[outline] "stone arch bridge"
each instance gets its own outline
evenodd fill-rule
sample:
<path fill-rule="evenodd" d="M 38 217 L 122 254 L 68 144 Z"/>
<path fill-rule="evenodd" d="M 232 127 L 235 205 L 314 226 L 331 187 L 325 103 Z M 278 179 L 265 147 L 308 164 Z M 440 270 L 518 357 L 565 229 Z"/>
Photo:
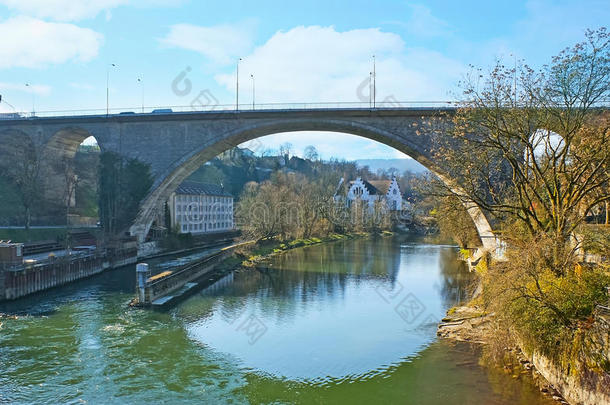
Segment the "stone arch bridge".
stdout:
<path fill-rule="evenodd" d="M 436 174 L 450 186 L 455 183 L 443 168 L 443 162 L 434 158 L 432 149 L 446 133 L 450 125 L 453 108 L 391 108 L 385 109 L 341 108 L 333 109 L 179 112 L 35 118 L 0 120 L 0 143 L 9 138 L 32 143 L 40 149 L 47 169 L 45 176 L 63 176 L 57 172 L 57 161 L 73 157 L 80 143 L 89 136 L 95 137 L 102 151 L 111 151 L 128 158 L 136 158 L 150 165 L 155 181 L 152 190 L 142 203 L 139 214 L 130 229 L 131 234 L 144 241 L 158 210 L 178 185 L 204 163 L 221 153 L 244 142 L 275 133 L 299 131 L 322 131 L 346 133 L 368 138 L 390 146 L 408 155 Z M 496 240 L 488 221 L 479 207 L 473 205 L 467 208 L 476 226 L 485 249 L 495 249 Z"/>

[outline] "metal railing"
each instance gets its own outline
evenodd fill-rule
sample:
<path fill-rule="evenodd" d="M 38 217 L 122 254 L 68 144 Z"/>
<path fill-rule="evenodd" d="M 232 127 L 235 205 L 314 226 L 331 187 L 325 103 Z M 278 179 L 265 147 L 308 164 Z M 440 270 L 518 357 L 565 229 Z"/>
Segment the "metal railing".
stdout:
<path fill-rule="evenodd" d="M 260 103 L 253 105 L 249 103 L 239 104 L 239 108 L 234 104 L 216 104 L 212 103 L 205 105 L 187 105 L 114 107 L 107 110 L 106 108 L 90 109 L 53 110 L 29 112 L 20 112 L 0 113 L 0 120 L 17 120 L 43 118 L 82 117 L 99 117 L 183 113 L 196 113 L 211 112 L 224 113 L 284 110 L 326 110 L 347 109 L 370 110 L 405 109 L 427 109 L 456 108 L 462 105 L 464 101 L 452 100 L 406 101 L 392 100 L 373 103 L 367 102 L 305 102 L 279 103 Z M 597 102 L 593 107 L 610 107 L 610 100 L 603 100 Z"/>
<path fill-rule="evenodd" d="M 378 102 L 373 105 L 368 102 L 312 102 L 294 103 L 276 103 L 242 104 L 237 109 L 235 104 L 181 105 L 139 107 L 115 107 L 108 110 L 111 116 L 180 113 L 213 112 L 244 112 L 276 110 L 321 110 L 344 109 L 376 109 L 433 108 L 456 107 L 460 103 L 456 101 L 444 100 L 442 101 L 394 101 Z M 0 120 L 30 119 L 56 117 L 93 116 L 107 116 L 107 109 L 96 109 L 49 110 L 45 111 L 0 113 Z"/>

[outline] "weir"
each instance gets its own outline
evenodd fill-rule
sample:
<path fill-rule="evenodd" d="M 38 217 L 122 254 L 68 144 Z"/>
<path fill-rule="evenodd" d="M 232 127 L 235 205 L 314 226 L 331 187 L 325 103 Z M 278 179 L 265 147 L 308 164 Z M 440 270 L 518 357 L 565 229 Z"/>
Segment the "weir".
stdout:
<path fill-rule="evenodd" d="M 224 260 L 232 256 L 237 248 L 248 245 L 254 242 L 245 242 L 225 247 L 218 251 L 204 258 L 177 268 L 175 270 L 163 272 L 154 276 L 150 276 L 150 272 L 146 263 L 139 263 L 136 267 L 136 286 L 137 300 L 136 305 L 143 307 L 163 307 L 169 305 L 192 291 L 196 291 L 199 286 L 199 279 L 213 272 L 218 264 Z"/>

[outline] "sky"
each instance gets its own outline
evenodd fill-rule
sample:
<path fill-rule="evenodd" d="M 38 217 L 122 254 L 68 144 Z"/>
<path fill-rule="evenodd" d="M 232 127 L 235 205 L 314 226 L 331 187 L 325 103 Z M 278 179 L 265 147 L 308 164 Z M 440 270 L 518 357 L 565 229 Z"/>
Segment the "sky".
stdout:
<path fill-rule="evenodd" d="M 489 70 L 498 58 L 512 64 L 516 58 L 534 66 L 541 66 L 562 49 L 581 41 L 587 28 L 597 29 L 610 21 L 610 2 L 605 0 L 557 1 L 545 0 L 515 1 L 398 1 L 324 0 L 293 1 L 97 0 L 0 0 L 0 112 L 24 111 L 105 110 L 107 82 L 110 108 L 117 112 L 175 106 L 190 109 L 236 104 L 236 66 L 239 59 L 240 104 L 252 104 L 252 74 L 255 82 L 255 104 L 261 108 L 264 103 L 369 102 L 368 81 L 375 54 L 376 99 L 402 102 L 445 101 L 459 98 L 459 82 L 474 66 Z M 393 158 L 406 156 L 391 148 L 353 135 L 302 132 L 290 134 L 278 134 L 262 138 L 257 147 L 277 149 L 281 143 L 290 142 L 298 155 L 309 144 L 316 146 L 323 158 Z"/>

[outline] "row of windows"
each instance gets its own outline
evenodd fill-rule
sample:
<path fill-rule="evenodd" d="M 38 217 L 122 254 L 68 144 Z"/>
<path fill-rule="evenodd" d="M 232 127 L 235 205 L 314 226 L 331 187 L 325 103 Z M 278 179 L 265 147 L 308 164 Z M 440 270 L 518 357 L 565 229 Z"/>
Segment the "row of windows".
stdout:
<path fill-rule="evenodd" d="M 176 195 L 176 201 L 183 202 L 194 202 L 198 201 L 213 202 L 221 202 L 232 201 L 234 197 L 215 197 L 203 195 Z"/>
<path fill-rule="evenodd" d="M 358 195 L 362 195 L 363 193 L 363 189 L 361 187 L 357 187 L 353 190 L 353 194 Z"/>
<path fill-rule="evenodd" d="M 232 222 L 221 222 L 223 223 L 201 224 L 202 223 L 196 224 L 182 224 L 182 232 L 204 231 L 208 231 L 226 229 L 232 229 Z"/>
<path fill-rule="evenodd" d="M 359 195 L 363 195 L 364 190 L 360 187 L 357 187 L 352 190 L 353 194 L 358 196 Z M 395 196 L 397 194 L 397 190 L 394 188 L 392 191 L 392 192 Z"/>
<path fill-rule="evenodd" d="M 179 222 L 183 219 L 186 221 L 199 221 L 204 220 L 202 221 L 215 220 L 215 221 L 222 220 L 231 220 L 233 216 L 228 214 L 208 215 L 199 216 L 197 215 L 191 215 L 187 214 L 183 215 L 178 214 L 176 217 L 176 221 Z"/>
<path fill-rule="evenodd" d="M 204 207 L 202 204 L 196 205 L 190 204 L 184 205 L 176 204 L 176 211 L 200 211 L 198 210 L 204 211 Z M 219 211 L 223 212 L 228 211 L 232 211 L 232 206 L 228 206 L 206 205 L 205 210 L 206 212 L 215 211 Z"/>

